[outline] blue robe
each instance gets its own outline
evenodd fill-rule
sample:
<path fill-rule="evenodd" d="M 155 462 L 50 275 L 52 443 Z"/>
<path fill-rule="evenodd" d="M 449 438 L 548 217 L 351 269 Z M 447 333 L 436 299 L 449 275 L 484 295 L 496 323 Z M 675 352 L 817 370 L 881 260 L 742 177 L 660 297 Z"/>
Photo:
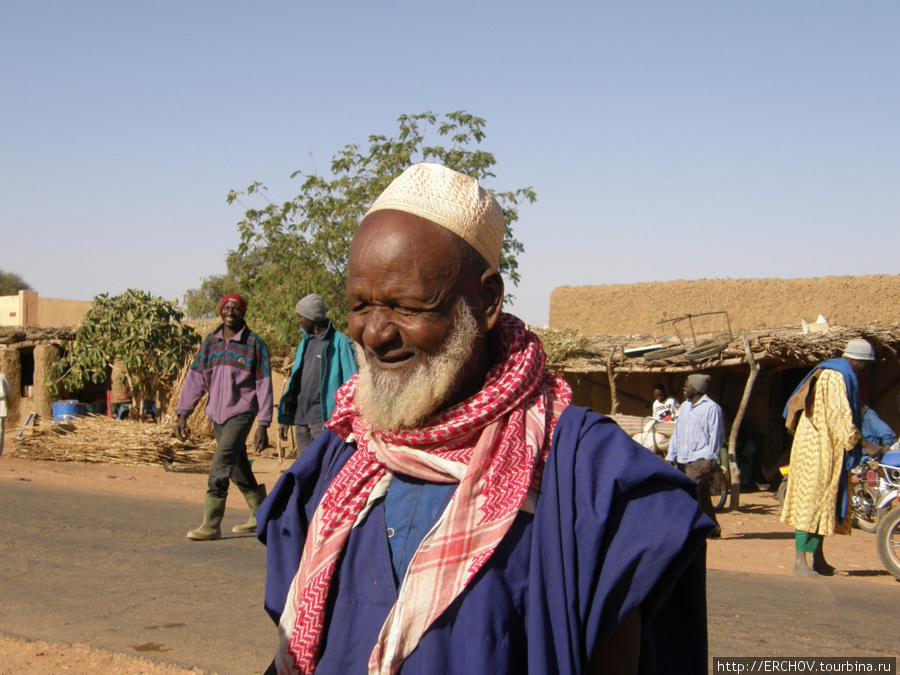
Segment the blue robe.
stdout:
<path fill-rule="evenodd" d="M 853 424 L 859 429 L 862 422 L 862 408 L 860 400 L 858 379 L 850 364 L 846 359 L 840 357 L 821 362 L 812 369 L 797 386 L 786 404 L 782 416 L 787 419 L 789 412 L 790 400 L 803 389 L 809 379 L 818 371 L 822 369 L 830 369 L 839 372 L 844 380 L 852 415 Z"/>
<path fill-rule="evenodd" d="M 707 667 L 705 584 L 705 538 L 714 525 L 699 510 L 695 483 L 634 442 L 611 419 L 571 405 L 562 413 L 553 438 L 534 515 L 520 512 L 497 549 L 472 582 L 425 633 L 402 667 L 403 675 L 490 673 L 496 675 L 585 672 L 590 654 L 636 607 L 642 608 L 641 672 L 706 673 Z M 330 593 L 321 655 L 318 674 L 363 675 L 378 633 L 398 595 L 385 533 L 383 501 L 352 531 Z M 265 607 L 277 624 L 299 562 L 308 525 L 325 489 L 355 449 L 327 430 L 286 472 L 257 513 L 260 540 L 268 546 Z"/>

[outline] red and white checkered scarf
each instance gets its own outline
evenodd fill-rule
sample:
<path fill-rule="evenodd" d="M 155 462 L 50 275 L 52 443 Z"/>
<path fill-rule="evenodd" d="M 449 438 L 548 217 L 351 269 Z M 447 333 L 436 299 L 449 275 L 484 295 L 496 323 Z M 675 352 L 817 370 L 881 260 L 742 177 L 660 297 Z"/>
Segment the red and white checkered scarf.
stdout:
<path fill-rule="evenodd" d="M 532 511 L 555 424 L 573 395 L 565 380 L 544 371 L 546 357 L 538 338 L 513 315 L 502 314 L 491 336 L 494 363 L 479 394 L 429 418 L 427 425 L 419 429 L 374 433 L 367 429 L 353 402 L 357 382 L 355 377 L 337 392 L 337 407 L 327 426 L 349 442 L 357 442 L 357 449 L 329 486 L 311 521 L 297 575 L 293 579 L 279 627 L 282 641 L 275 661 L 279 672 L 310 674 L 315 672 L 331 580 L 352 527 L 360 521 L 374 501 L 386 493 L 393 471 L 425 480 L 459 484 L 445 512 L 423 540 L 408 567 L 395 604 L 385 622 L 369 661 L 369 674 L 395 674 L 430 625 L 462 591 L 496 549 L 519 510 Z"/>

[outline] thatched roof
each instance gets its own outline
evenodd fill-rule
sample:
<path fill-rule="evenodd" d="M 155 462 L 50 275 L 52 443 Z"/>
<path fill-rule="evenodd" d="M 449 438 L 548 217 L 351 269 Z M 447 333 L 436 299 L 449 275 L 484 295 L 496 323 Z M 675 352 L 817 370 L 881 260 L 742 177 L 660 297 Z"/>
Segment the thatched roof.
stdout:
<path fill-rule="evenodd" d="M 866 338 L 873 346 L 879 358 L 897 358 L 900 350 L 900 324 L 886 325 L 873 324 L 863 326 L 829 327 L 805 333 L 803 327 L 797 326 L 751 331 L 737 335 L 697 336 L 696 344 L 689 338 L 682 344 L 678 341 L 661 343 L 652 336 L 625 336 L 597 335 L 587 338 L 586 345 L 576 354 L 551 362 L 551 369 L 561 372 L 605 372 L 611 367 L 618 372 L 684 372 L 700 369 L 729 368 L 747 368 L 747 348 L 760 366 L 772 370 L 809 366 L 840 355 L 848 341 L 855 338 Z"/>
<path fill-rule="evenodd" d="M 27 326 L 23 327 L 14 326 L 12 327 L 0 327 L 0 345 L 17 349 L 31 348 L 37 344 L 48 343 L 59 344 L 66 341 L 72 341 L 75 337 L 75 328 L 71 327 L 52 328 L 48 327 Z"/>

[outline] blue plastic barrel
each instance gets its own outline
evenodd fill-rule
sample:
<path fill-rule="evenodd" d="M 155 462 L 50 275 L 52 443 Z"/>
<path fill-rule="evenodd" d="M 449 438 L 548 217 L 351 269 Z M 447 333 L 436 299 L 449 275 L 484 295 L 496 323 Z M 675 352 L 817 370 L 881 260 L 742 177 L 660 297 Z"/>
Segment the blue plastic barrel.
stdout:
<path fill-rule="evenodd" d="M 52 414 L 54 422 L 61 422 L 74 420 L 77 417 L 85 416 L 87 412 L 87 404 L 74 400 L 61 400 L 52 403 Z"/>

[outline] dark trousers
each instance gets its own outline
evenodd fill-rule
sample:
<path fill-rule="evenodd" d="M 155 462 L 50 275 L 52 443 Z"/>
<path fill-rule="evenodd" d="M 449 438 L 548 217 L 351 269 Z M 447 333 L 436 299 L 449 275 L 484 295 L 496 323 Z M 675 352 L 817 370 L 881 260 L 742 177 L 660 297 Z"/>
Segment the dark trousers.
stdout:
<path fill-rule="evenodd" d="M 216 442 L 216 448 L 210 469 L 208 481 L 208 494 L 220 498 L 226 498 L 230 481 L 234 482 L 243 494 L 258 488 L 258 484 L 248 459 L 246 441 L 253 423 L 254 414 L 243 414 L 231 418 L 221 425 L 213 423 Z"/>
<path fill-rule="evenodd" d="M 297 424 L 294 425 L 296 443 L 297 447 L 297 457 L 299 457 L 324 430 L 324 423 L 320 422 L 315 422 L 307 425 Z"/>
<path fill-rule="evenodd" d="M 677 464 L 677 468 L 683 472 L 698 485 L 699 491 L 699 502 L 702 511 L 718 526 L 715 510 L 712 503 L 709 479 L 712 473 L 705 475 L 701 473 L 701 467 L 705 460 L 698 460 L 687 464 Z"/>

